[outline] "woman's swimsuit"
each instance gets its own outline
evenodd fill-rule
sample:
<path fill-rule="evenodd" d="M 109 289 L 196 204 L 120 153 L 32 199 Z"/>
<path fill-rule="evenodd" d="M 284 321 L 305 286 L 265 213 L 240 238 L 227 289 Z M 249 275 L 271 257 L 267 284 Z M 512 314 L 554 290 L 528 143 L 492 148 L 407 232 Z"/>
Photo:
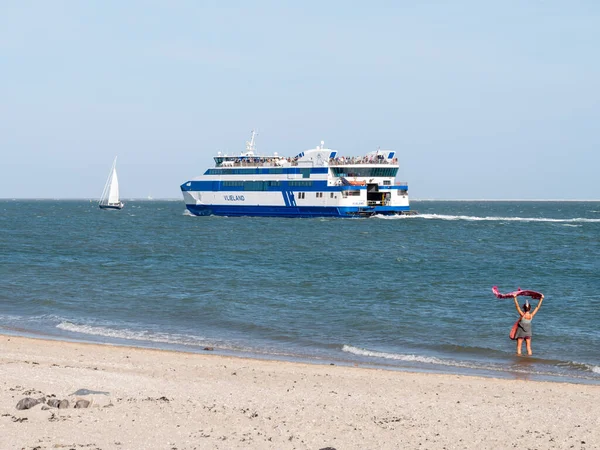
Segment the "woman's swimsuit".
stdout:
<path fill-rule="evenodd" d="M 531 339 L 532 333 L 532 318 L 526 320 L 523 316 L 520 321 L 516 336 L 515 336 L 518 340 L 519 338 L 526 339 Z"/>

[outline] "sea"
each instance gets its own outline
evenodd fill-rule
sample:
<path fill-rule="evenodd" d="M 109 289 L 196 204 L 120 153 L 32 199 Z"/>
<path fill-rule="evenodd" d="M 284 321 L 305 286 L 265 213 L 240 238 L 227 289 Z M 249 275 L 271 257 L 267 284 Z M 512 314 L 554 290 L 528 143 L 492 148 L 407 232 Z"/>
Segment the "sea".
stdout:
<path fill-rule="evenodd" d="M 351 219 L 311 218 L 196 217 L 187 213 L 182 200 L 129 200 L 122 211 L 101 211 L 94 200 L 18 200 L 0 200 L 0 333 L 57 340 L 110 344 L 277 360 L 378 368 L 384 370 L 455 374 L 502 378 L 592 384 L 600 384 L 600 201 L 411 201 L 415 216 L 356 218 Z M 494 285 L 503 293 L 519 288 L 540 291 L 546 296 L 533 322 L 532 356 L 516 356 L 516 343 L 507 337 L 518 315 L 512 299 L 498 299 L 491 293 Z"/>

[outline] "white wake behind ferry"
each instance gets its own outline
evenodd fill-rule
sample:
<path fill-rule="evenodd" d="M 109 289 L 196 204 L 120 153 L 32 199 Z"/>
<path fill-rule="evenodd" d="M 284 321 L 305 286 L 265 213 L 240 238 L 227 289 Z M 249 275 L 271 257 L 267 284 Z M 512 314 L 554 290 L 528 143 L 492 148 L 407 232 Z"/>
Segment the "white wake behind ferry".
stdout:
<path fill-rule="evenodd" d="M 306 217 L 345 217 L 410 214 L 407 182 L 395 182 L 399 166 L 394 151 L 377 150 L 360 157 L 339 157 L 336 151 L 326 148 L 323 142 L 316 148 L 304 151 L 293 157 L 284 157 L 275 153 L 270 156 L 255 154 L 255 134 L 253 130 L 250 141 L 246 142 L 246 151 L 238 155 L 224 155 L 220 153 L 214 157 L 215 166 L 209 169 L 201 176 L 182 184 L 181 188 L 187 209 L 194 215 Z"/>

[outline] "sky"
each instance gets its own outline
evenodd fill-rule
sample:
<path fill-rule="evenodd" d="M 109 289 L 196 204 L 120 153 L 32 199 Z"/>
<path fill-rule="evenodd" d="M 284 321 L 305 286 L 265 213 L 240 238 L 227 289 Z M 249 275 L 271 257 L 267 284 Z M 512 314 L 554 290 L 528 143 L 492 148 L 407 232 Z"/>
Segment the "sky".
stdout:
<path fill-rule="evenodd" d="M 471 1 L 310 1 L 99 1 L 55 1 L 3 0 L 0 4 L 0 198 L 99 198 L 116 155 L 122 198 L 181 198 L 179 186 L 210 168 L 217 152 L 241 153 L 253 129 L 257 130 L 257 153 L 293 156 L 322 142 L 342 155 L 358 156 L 379 148 L 395 150 L 400 162 L 398 181 L 407 181 L 412 199 L 600 199 L 600 1 L 509 0 Z"/>

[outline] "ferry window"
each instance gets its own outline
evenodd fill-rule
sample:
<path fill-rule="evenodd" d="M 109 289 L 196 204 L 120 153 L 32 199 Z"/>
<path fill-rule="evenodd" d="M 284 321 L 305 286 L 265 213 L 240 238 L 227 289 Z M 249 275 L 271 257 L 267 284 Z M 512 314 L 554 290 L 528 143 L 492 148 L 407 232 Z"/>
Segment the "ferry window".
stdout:
<path fill-rule="evenodd" d="M 383 183 L 383 185 L 391 185 L 391 184 L 390 180 L 384 180 Z"/>
<path fill-rule="evenodd" d="M 351 167 L 353 168 L 345 167 L 332 167 L 331 170 L 333 175 L 337 177 L 369 177 L 367 178 L 376 177 L 396 177 L 399 168 L 375 167 Z"/>
<path fill-rule="evenodd" d="M 302 175 L 302 178 L 310 178 L 310 168 L 301 168 L 300 171 Z"/>
<path fill-rule="evenodd" d="M 261 191 L 265 190 L 265 183 L 262 181 L 248 181 L 244 182 L 244 190 L 247 191 Z"/>
<path fill-rule="evenodd" d="M 330 194 L 330 198 L 333 198 L 334 197 L 334 193 L 332 191 Z"/>

